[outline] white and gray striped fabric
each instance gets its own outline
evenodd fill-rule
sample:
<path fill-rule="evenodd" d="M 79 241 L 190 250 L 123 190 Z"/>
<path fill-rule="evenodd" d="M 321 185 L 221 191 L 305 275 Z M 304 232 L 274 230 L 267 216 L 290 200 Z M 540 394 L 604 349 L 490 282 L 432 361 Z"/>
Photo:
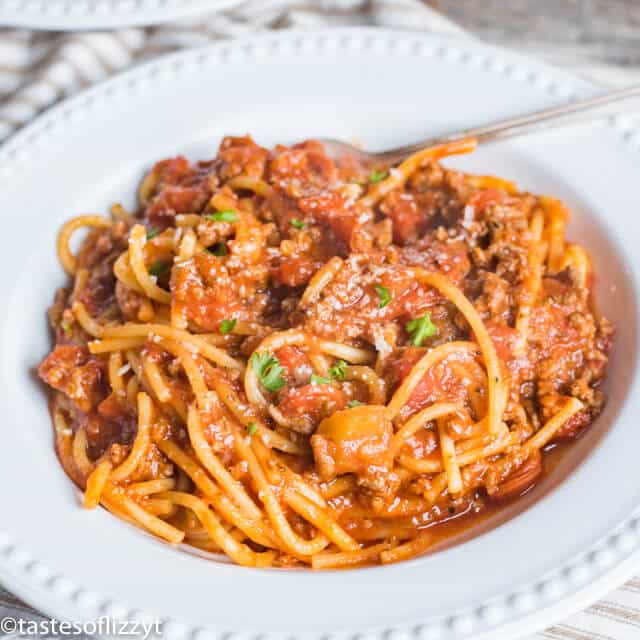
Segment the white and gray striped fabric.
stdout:
<path fill-rule="evenodd" d="M 417 29 L 466 37 L 472 36 L 418 0 L 251 0 L 232 10 L 202 16 L 159 27 L 123 29 L 109 32 L 55 33 L 0 28 L 0 142 L 49 106 L 70 95 L 119 71 L 155 56 L 182 48 L 199 46 L 218 40 L 272 29 L 316 27 L 325 25 L 376 25 L 398 28 Z M 601 601 L 569 619 L 526 640 L 638 640 L 640 636 L 640 576 L 630 581 Z M 42 620 L 43 616 L 0 587 L 0 619 L 7 617 Z"/>
<path fill-rule="evenodd" d="M 252 0 L 233 10 L 182 20 L 176 23 L 148 29 L 134 28 L 107 32 L 53 33 L 19 30 L 0 30 L 0 141 L 34 117 L 44 108 L 65 97 L 118 71 L 163 53 L 187 47 L 196 47 L 224 38 L 250 34 L 270 29 L 315 27 L 325 25 L 363 24 L 435 30 L 450 33 L 466 33 L 452 23 L 431 10 L 418 0 L 266 0 Z"/>

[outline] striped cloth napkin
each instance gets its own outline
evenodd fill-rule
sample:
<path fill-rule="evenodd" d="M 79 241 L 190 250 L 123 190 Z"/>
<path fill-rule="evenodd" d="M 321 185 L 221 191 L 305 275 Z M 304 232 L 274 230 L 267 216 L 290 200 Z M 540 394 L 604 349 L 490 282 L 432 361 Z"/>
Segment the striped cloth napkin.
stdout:
<path fill-rule="evenodd" d="M 250 0 L 235 9 L 201 16 L 158 27 L 122 29 L 110 32 L 52 33 L 0 28 L 0 142 L 52 104 L 119 71 L 160 54 L 188 47 L 200 46 L 217 40 L 274 29 L 348 25 L 369 25 L 420 30 L 466 37 L 470 35 L 419 0 Z M 638 640 L 640 636 L 640 576 L 584 611 L 525 640 Z M 42 615 L 0 587 L 0 620 L 5 617 L 42 620 Z"/>
<path fill-rule="evenodd" d="M 164 53 L 188 47 L 200 46 L 220 39 L 250 34 L 272 29 L 293 28 L 308 28 L 336 25 L 379 25 L 388 27 L 421 29 L 452 34 L 465 34 L 463 30 L 418 0 L 251 0 L 232 10 L 192 18 L 154 28 L 134 28 L 103 32 L 63 33 L 54 34 L 24 30 L 0 30 L 0 141 L 7 138 L 12 132 L 32 119 L 43 109 L 59 100 L 126 68 Z"/>

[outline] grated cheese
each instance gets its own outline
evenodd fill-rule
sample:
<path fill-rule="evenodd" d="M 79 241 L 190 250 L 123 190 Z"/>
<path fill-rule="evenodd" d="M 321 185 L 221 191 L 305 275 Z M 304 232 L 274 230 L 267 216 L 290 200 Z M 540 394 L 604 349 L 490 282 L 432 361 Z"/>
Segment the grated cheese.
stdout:
<path fill-rule="evenodd" d="M 461 223 L 464 228 L 469 229 L 474 220 L 475 214 L 475 207 L 472 205 L 466 205 L 464 209 L 463 218 L 462 223 Z"/>
<path fill-rule="evenodd" d="M 120 368 L 117 373 L 121 376 L 125 375 L 125 374 L 131 370 L 131 364 L 127 363 L 121 367 Z"/>
<path fill-rule="evenodd" d="M 387 340 L 384 334 L 384 331 L 379 327 L 374 327 L 373 331 L 374 335 L 374 345 L 376 349 L 379 353 L 382 359 L 386 358 L 393 350 L 392 346 Z"/>

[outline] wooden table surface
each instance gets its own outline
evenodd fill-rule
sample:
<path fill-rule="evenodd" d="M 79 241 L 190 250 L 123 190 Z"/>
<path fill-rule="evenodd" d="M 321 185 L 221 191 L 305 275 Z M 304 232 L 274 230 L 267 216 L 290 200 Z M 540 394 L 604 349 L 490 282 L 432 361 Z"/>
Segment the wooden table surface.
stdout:
<path fill-rule="evenodd" d="M 571 68 L 586 76 L 603 84 L 612 86 L 640 82 L 640 0 L 434 0 L 431 4 L 459 24 L 485 41 L 513 48 L 521 52 L 534 54 L 560 66 Z"/>

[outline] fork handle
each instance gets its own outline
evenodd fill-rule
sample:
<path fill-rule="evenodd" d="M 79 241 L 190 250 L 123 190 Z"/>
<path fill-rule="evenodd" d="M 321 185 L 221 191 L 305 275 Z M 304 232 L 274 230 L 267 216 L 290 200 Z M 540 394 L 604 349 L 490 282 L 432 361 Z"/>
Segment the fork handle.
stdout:
<path fill-rule="evenodd" d="M 427 147 L 456 141 L 467 138 L 476 138 L 479 143 L 512 137 L 532 132 L 539 129 L 539 125 L 573 114 L 582 113 L 606 105 L 640 95 L 640 84 L 612 91 L 590 98 L 540 110 L 535 112 L 502 120 L 451 134 L 437 136 L 424 141 L 388 151 L 375 154 L 380 161 L 392 163 L 398 162 L 410 155 Z"/>

